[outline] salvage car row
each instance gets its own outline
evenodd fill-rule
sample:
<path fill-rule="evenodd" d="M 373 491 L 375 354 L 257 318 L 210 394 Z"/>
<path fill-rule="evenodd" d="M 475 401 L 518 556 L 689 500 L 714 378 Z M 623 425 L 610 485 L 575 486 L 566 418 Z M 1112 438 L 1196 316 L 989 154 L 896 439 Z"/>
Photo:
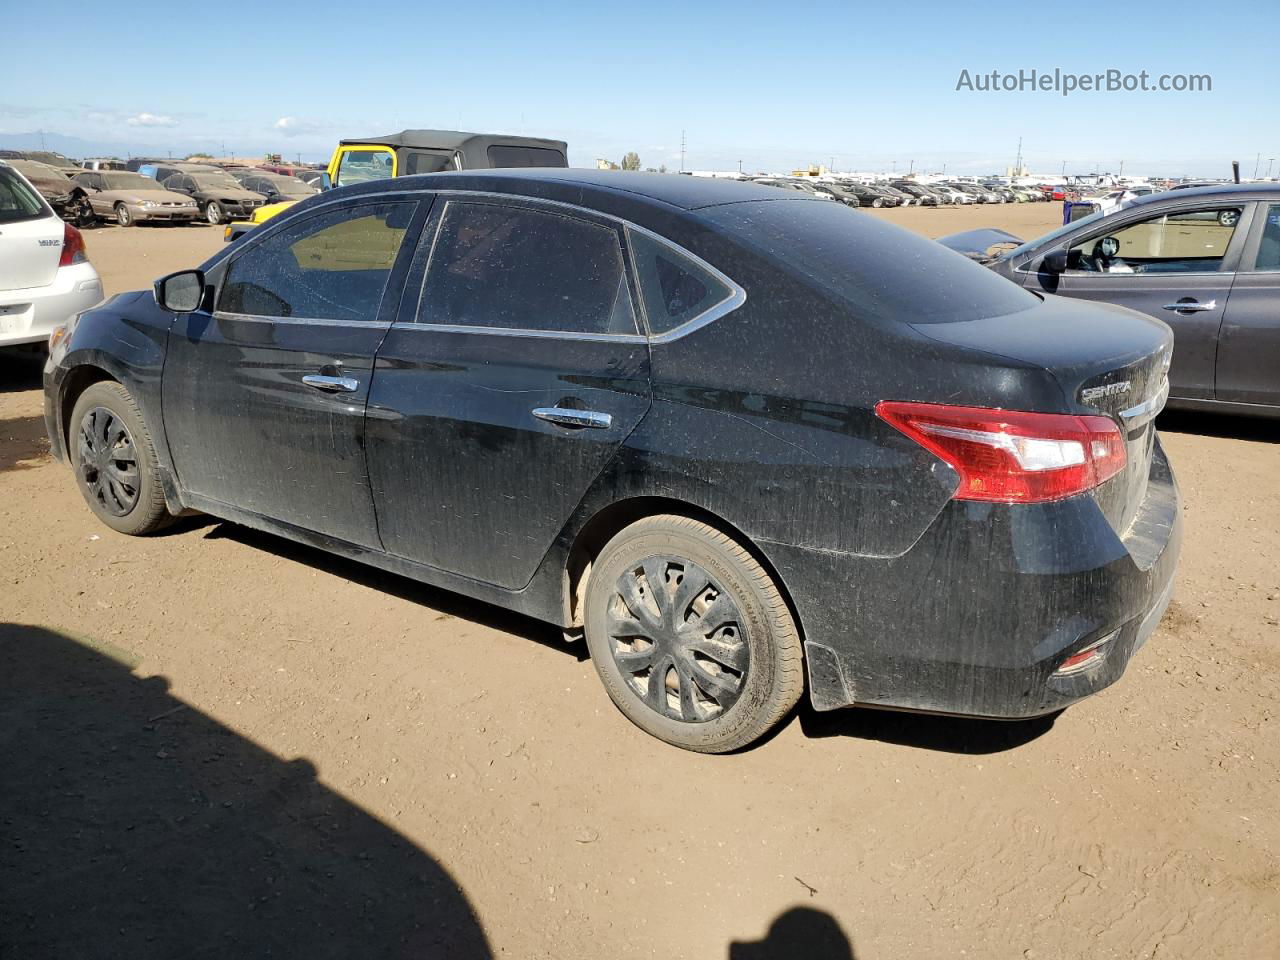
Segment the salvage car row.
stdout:
<path fill-rule="evenodd" d="M 90 170 L 23 157 L 8 157 L 4 161 L 24 176 L 63 219 L 83 228 L 104 221 L 114 221 L 124 228 L 145 222 L 186 223 L 202 220 L 214 225 L 249 218 L 256 209 L 271 203 L 303 199 L 319 192 L 319 186 L 272 169 L 165 160 L 91 161 L 97 168 Z"/>

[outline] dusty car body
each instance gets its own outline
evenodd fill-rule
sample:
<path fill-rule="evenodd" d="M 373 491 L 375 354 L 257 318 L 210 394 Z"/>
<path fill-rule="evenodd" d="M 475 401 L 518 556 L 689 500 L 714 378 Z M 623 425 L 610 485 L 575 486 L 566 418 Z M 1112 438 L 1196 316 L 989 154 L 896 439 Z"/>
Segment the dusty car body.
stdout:
<path fill-rule="evenodd" d="M 79 184 L 60 170 L 42 162 L 28 159 L 14 159 L 7 161 L 11 167 L 19 171 L 40 193 L 58 215 L 65 220 L 84 226 L 91 221 L 92 214 L 87 201 L 87 191 Z"/>
<path fill-rule="evenodd" d="M 1140 196 L 1121 209 L 1096 213 L 1026 243 L 1002 231 L 973 231 L 940 239 L 943 244 L 974 257 L 1026 289 L 1058 296 L 1120 304 L 1163 320 L 1173 329 L 1177 342 L 1169 375 L 1171 407 L 1280 417 L 1280 185 L 1262 184 L 1219 184 Z"/>
<path fill-rule="evenodd" d="M 162 182 L 164 189 L 186 195 L 195 201 L 201 214 L 211 224 L 217 225 L 232 220 L 241 220 L 249 218 L 253 212 L 265 204 L 266 198 L 261 194 L 245 189 L 229 174 L 221 170 L 212 169 L 174 173 Z"/>
<path fill-rule="evenodd" d="M 264 196 L 268 205 L 284 201 L 300 201 L 320 192 L 318 187 L 310 185 L 297 178 L 261 170 L 248 168 L 230 171 L 232 177 L 244 188 Z"/>
<path fill-rule="evenodd" d="M 73 179 L 88 191 L 87 198 L 95 216 L 101 219 L 113 220 L 125 227 L 144 222 L 189 223 L 199 218 L 200 214 L 196 201 L 185 195 L 164 188 L 152 178 L 134 172 L 104 170 L 80 173 Z"/>
<path fill-rule="evenodd" d="M 1172 338 L 1166 325 L 1125 309 L 1033 296 L 939 245 L 842 206 L 751 184 L 637 173 L 500 170 L 389 179 L 318 195 L 204 263 L 79 317 L 45 366 L 46 417 L 54 456 L 71 459 L 88 506 L 114 530 L 141 535 L 190 508 L 278 534 L 584 632 L 595 665 L 614 704 L 645 731 L 688 749 L 724 752 L 750 743 L 782 719 L 805 687 L 819 710 L 856 704 L 1009 718 L 1051 713 L 1114 682 L 1157 623 L 1169 597 L 1182 529 L 1176 485 L 1154 427 Z"/>

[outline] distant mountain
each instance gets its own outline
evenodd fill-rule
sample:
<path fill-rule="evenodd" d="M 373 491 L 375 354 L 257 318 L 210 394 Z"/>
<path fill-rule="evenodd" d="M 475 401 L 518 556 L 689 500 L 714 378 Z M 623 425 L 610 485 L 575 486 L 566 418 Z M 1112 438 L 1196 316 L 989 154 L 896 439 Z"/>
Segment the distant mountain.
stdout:
<path fill-rule="evenodd" d="M 172 157 L 181 158 L 196 152 L 220 154 L 222 145 L 211 143 L 206 139 L 195 143 L 179 139 L 160 145 L 124 140 L 115 141 L 82 138 L 48 131 L 20 133 L 0 133 L 0 150 L 42 150 L 55 151 L 73 159 L 116 156 L 123 159 L 131 156 Z M 235 143 L 236 153 L 242 156 L 261 156 L 267 153 L 266 145 Z M 310 151 L 303 151 L 304 160 L 327 159 L 327 155 L 313 158 Z M 273 150 L 283 152 L 279 144 Z"/>

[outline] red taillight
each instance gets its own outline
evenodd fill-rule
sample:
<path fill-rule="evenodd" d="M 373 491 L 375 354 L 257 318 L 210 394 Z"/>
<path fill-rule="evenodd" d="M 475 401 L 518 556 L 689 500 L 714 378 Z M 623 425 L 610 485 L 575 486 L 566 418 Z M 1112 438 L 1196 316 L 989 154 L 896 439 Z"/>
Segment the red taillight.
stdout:
<path fill-rule="evenodd" d="M 882 401 L 875 407 L 878 416 L 952 466 L 961 477 L 954 499 L 1012 503 L 1033 503 L 1063 499 L 1094 488 L 1121 471 L 1126 463 L 1125 441 L 1117 424 L 1107 417 L 1037 413 L 907 402 Z"/>
<path fill-rule="evenodd" d="M 85 245 L 81 232 L 69 223 L 64 223 L 64 234 L 59 267 L 63 267 L 81 263 L 86 261 Z"/>

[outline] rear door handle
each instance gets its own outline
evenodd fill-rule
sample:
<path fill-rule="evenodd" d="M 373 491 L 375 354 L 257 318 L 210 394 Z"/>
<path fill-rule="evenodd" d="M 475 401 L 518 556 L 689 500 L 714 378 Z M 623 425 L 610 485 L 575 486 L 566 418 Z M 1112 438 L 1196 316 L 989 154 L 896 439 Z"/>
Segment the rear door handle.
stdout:
<path fill-rule="evenodd" d="M 537 407 L 532 410 L 533 416 L 543 420 L 563 426 L 587 428 L 607 429 L 611 426 L 612 418 L 610 414 L 600 412 L 560 407 Z"/>
<path fill-rule="evenodd" d="M 311 375 L 305 375 L 302 379 L 302 383 L 327 393 L 353 392 L 357 391 L 360 385 L 359 381 L 353 378 L 341 376 Z"/>
<path fill-rule="evenodd" d="M 1202 304 L 1194 301 L 1182 302 L 1178 302 L 1164 305 L 1163 309 L 1172 311 L 1185 312 L 1201 312 L 1210 311 L 1216 309 L 1216 299 Z"/>

